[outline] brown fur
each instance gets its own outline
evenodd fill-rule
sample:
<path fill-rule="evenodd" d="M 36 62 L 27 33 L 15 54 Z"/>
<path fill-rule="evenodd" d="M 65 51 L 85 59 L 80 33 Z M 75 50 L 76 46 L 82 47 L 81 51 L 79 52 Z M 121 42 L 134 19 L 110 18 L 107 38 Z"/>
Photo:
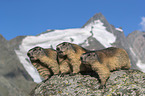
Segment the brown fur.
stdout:
<path fill-rule="evenodd" d="M 61 75 L 62 77 L 63 75 L 64 74 L 71 73 L 71 69 L 69 61 L 66 56 L 60 57 L 58 54 L 58 61 L 60 69 Z"/>
<path fill-rule="evenodd" d="M 35 47 L 31 49 L 30 49 L 27 54 L 31 61 L 34 66 L 35 67 L 36 67 L 40 75 L 45 78 L 48 76 L 49 77 L 54 74 L 59 74 L 59 66 L 57 60 L 57 52 L 55 50 L 48 48 L 49 49 L 44 49 L 40 47 Z"/>
<path fill-rule="evenodd" d="M 74 74 L 79 73 L 79 72 L 88 70 L 89 72 L 88 68 L 87 70 L 83 64 L 81 64 L 80 56 L 84 53 L 88 51 L 82 47 L 78 45 L 66 42 L 64 42 L 58 45 L 57 46 L 56 50 L 58 54 L 58 56 L 62 57 L 63 56 L 67 56 L 67 59 L 69 63 L 71 66 L 70 66 L 72 69 L 72 74 Z M 65 70 L 65 65 L 64 68 Z"/>
<path fill-rule="evenodd" d="M 93 70 L 98 73 L 101 83 L 100 88 L 102 88 L 106 85 L 106 81 L 110 76 L 110 71 L 113 71 L 119 69 L 130 69 L 131 65 L 130 64 L 130 60 L 128 55 L 126 51 L 123 49 L 112 47 L 105 49 L 92 52 L 88 52 L 83 54 L 81 57 L 82 62 L 87 65 L 91 65 L 92 70 Z"/>
<path fill-rule="evenodd" d="M 45 79 L 48 79 L 52 74 L 50 70 L 49 69 L 49 68 L 43 66 L 43 63 L 42 65 L 40 61 L 35 61 L 31 60 L 32 65 L 36 68 L 40 75 L 41 76 Z"/>

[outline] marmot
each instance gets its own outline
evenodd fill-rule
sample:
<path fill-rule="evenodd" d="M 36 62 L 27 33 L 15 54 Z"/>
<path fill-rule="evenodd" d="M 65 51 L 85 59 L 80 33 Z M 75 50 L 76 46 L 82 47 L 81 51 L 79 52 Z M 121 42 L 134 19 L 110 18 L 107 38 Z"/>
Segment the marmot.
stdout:
<path fill-rule="evenodd" d="M 43 63 L 42 63 L 38 60 L 32 60 L 30 59 L 33 66 L 36 68 L 40 75 L 41 76 L 45 79 L 47 79 L 51 77 L 52 75 L 52 74 L 51 70 L 43 65 Z"/>
<path fill-rule="evenodd" d="M 84 53 L 88 51 L 89 50 L 87 50 L 84 48 L 76 44 L 66 42 L 62 42 L 64 43 L 59 44 L 56 46 L 56 50 L 58 54 L 58 56 L 61 56 L 59 57 L 63 56 L 67 56 L 67 58 L 69 62 L 70 66 L 71 64 L 72 71 L 71 75 L 73 75 L 82 71 L 92 71 L 88 69 L 90 68 L 85 68 L 87 67 L 82 64 L 81 63 L 80 56 Z"/>
<path fill-rule="evenodd" d="M 72 71 L 68 58 L 67 60 L 67 56 L 62 56 L 56 55 L 58 56 L 58 60 L 57 58 L 60 69 L 60 72 L 61 76 L 65 76 L 63 75 L 66 74 L 73 72 Z"/>
<path fill-rule="evenodd" d="M 35 47 L 31 49 L 30 49 L 27 54 L 31 61 L 34 66 L 35 67 L 36 67 L 40 75 L 46 79 L 48 75 L 48 77 L 49 77 L 54 74 L 55 76 L 55 74 L 59 74 L 59 66 L 57 60 L 57 52 L 54 50 L 50 48 L 46 49 L 44 49 L 41 47 Z"/>
<path fill-rule="evenodd" d="M 81 56 L 81 62 L 82 60 L 83 64 L 90 65 L 92 69 L 93 70 L 97 73 L 98 73 L 100 81 L 101 81 L 100 87 L 99 88 L 101 89 L 105 87 L 107 79 L 110 77 L 110 71 L 113 71 L 119 69 L 130 69 L 131 65 L 130 64 L 130 60 L 128 55 L 126 51 L 123 49 L 112 47 L 105 49 L 96 51 L 92 51 L 85 53 Z"/>

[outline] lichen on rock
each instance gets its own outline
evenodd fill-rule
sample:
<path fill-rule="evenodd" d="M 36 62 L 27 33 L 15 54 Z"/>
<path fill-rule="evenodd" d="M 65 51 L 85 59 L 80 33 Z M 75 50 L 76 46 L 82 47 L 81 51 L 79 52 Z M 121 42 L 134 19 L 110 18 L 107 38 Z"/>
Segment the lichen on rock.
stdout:
<path fill-rule="evenodd" d="M 34 90 L 32 90 L 30 94 L 33 96 L 49 96 L 53 95 L 62 96 L 77 96 L 75 95 L 82 96 L 103 96 L 101 95 L 110 96 L 115 96 L 120 95 L 118 96 L 129 95 L 140 96 L 145 95 L 145 73 L 142 72 L 137 70 L 123 70 L 119 71 L 115 71 L 111 73 L 111 75 L 106 84 L 106 88 L 104 89 L 98 89 L 99 85 L 99 80 L 93 76 L 92 75 L 90 76 L 91 73 L 85 74 L 87 75 L 78 74 L 74 76 L 65 75 L 64 77 L 61 77 L 57 75 L 53 76 L 48 80 L 47 80 L 44 82 L 42 82 L 36 86 Z"/>

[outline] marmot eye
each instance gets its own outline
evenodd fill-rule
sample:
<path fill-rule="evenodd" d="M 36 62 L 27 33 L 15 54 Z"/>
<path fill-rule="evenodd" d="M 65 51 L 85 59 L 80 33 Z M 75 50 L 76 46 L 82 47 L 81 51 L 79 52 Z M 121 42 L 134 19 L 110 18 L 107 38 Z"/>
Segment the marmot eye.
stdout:
<path fill-rule="evenodd" d="M 27 53 L 27 56 L 30 56 L 30 53 Z"/>
<path fill-rule="evenodd" d="M 81 62 L 83 59 L 81 56 L 80 58 Z"/>
<path fill-rule="evenodd" d="M 90 56 L 90 54 L 86 55 L 89 56 Z"/>
<path fill-rule="evenodd" d="M 58 51 L 60 51 L 60 48 L 55 49 Z"/>
<path fill-rule="evenodd" d="M 40 50 L 42 49 L 38 47 L 36 50 Z"/>
<path fill-rule="evenodd" d="M 36 49 L 33 49 L 33 51 L 36 51 Z"/>
<path fill-rule="evenodd" d="M 44 49 L 40 48 L 38 49 L 41 51 Z"/>
<path fill-rule="evenodd" d="M 66 43 L 63 43 L 63 47 L 65 44 Z"/>

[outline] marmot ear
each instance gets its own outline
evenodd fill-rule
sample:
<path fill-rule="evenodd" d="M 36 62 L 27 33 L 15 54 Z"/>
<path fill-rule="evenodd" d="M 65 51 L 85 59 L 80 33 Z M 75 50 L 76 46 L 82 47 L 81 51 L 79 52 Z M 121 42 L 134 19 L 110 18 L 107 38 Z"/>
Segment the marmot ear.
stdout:
<path fill-rule="evenodd" d="M 42 48 L 38 46 L 37 46 L 33 48 L 33 51 L 40 50 Z"/>
<path fill-rule="evenodd" d="M 62 46 L 66 45 L 66 42 L 64 42 L 63 41 Z"/>
<path fill-rule="evenodd" d="M 39 50 L 42 51 L 44 50 L 41 46 Z"/>
<path fill-rule="evenodd" d="M 75 51 L 73 52 L 76 52 L 76 48 L 71 44 L 69 44 L 70 48 L 71 48 Z"/>
<path fill-rule="evenodd" d="M 49 52 L 47 49 L 43 49 L 43 53 L 44 52 L 46 56 L 49 56 L 50 53 Z"/>
<path fill-rule="evenodd" d="M 42 51 L 45 49 L 41 47 L 37 47 L 37 50 Z"/>
<path fill-rule="evenodd" d="M 63 46 L 68 46 L 70 44 L 68 42 L 64 42 L 60 44 Z"/>
<path fill-rule="evenodd" d="M 94 57 L 95 55 L 97 59 L 101 64 L 102 62 L 96 53 L 94 53 Z"/>

